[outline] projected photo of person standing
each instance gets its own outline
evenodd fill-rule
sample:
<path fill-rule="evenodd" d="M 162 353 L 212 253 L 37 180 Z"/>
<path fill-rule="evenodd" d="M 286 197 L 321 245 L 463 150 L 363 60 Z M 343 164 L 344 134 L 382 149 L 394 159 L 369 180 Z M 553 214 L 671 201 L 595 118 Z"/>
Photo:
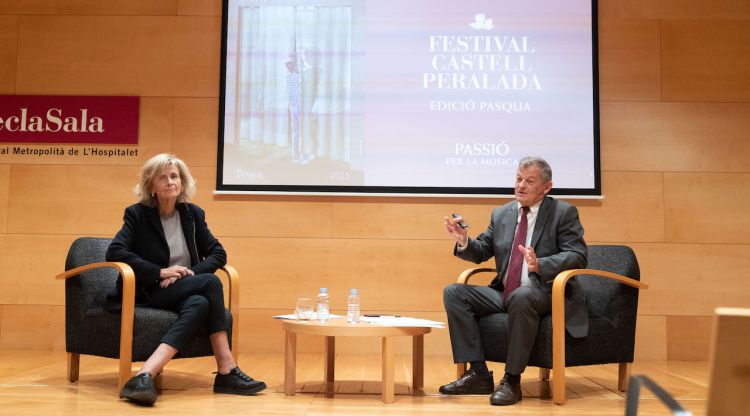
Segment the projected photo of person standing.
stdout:
<path fill-rule="evenodd" d="M 357 81 L 361 84 L 364 55 L 361 45 L 363 37 L 353 35 L 362 25 L 355 25 L 352 4 L 337 5 L 293 2 L 286 4 L 255 0 L 228 1 L 227 31 L 226 54 L 237 58 L 226 61 L 227 74 L 223 79 L 224 119 L 220 129 L 220 152 L 223 156 L 219 169 L 222 183 L 237 185 L 248 184 L 260 186 L 267 190 L 270 184 L 289 184 L 294 186 L 359 185 L 363 183 L 363 95 L 352 88 Z"/>
<path fill-rule="evenodd" d="M 300 120 L 302 108 L 301 86 L 302 80 L 302 73 L 310 68 L 305 58 L 304 51 L 300 51 L 298 60 L 298 55 L 297 51 L 293 51 L 285 65 L 288 71 L 287 79 L 289 95 L 289 116 L 292 156 L 292 163 L 307 164 L 314 158 L 313 154 L 303 152 L 301 137 L 301 125 Z"/>
<path fill-rule="evenodd" d="M 552 172 L 548 163 L 540 157 L 526 157 L 519 160 L 514 189 L 515 201 L 494 209 L 487 229 L 474 239 L 469 238 L 462 216 L 445 217 L 444 222 L 448 234 L 455 240 L 454 255 L 477 264 L 494 257 L 498 274 L 487 287 L 454 283 L 444 289 L 444 304 L 447 313 L 454 363 L 471 363 L 470 369 L 458 379 L 439 388 L 440 393 L 451 395 L 472 394 L 491 394 L 490 401 L 491 405 L 512 405 L 521 400 L 520 377 L 526 367 L 531 349 L 535 342 L 541 317 L 551 313 L 552 300 L 551 295 L 553 278 L 561 271 L 574 268 L 585 268 L 587 264 L 587 247 L 583 237 L 584 233 L 576 207 L 570 204 L 547 196 L 552 187 Z M 496 312 L 508 313 L 508 352 L 505 363 L 505 373 L 494 393 L 493 374 L 487 368 L 478 322 L 478 318 Z M 578 282 L 573 278 L 568 283 L 571 302 L 566 308 L 566 330 L 575 338 L 586 337 L 588 332 L 588 314 L 579 312 L 587 307 Z"/>

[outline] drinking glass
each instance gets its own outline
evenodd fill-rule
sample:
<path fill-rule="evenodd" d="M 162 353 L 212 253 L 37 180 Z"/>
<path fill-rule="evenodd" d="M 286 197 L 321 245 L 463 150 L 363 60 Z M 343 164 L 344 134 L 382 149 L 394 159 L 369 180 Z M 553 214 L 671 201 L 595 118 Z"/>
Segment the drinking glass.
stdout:
<path fill-rule="evenodd" d="M 308 298 L 298 298 L 296 305 L 295 314 L 298 320 L 309 320 L 313 318 L 314 313 L 313 308 L 313 304 L 312 299 Z"/>

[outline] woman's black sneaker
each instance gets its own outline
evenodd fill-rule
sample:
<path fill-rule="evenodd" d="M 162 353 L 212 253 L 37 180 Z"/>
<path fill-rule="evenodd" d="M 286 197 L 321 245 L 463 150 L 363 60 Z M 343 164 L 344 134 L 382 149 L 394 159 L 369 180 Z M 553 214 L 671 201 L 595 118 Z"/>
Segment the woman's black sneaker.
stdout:
<path fill-rule="evenodd" d="M 154 387 L 153 380 L 150 373 L 146 372 L 132 377 L 124 386 L 120 394 L 120 398 L 125 398 L 137 404 L 147 406 L 152 406 L 155 402 L 157 398 L 157 392 Z"/>
<path fill-rule="evenodd" d="M 248 376 L 237 367 L 234 367 L 228 374 L 224 375 L 217 373 L 216 375 L 213 389 L 215 393 L 221 393 L 243 395 L 251 395 L 259 392 L 267 388 L 265 383 L 261 381 L 257 381 Z"/>

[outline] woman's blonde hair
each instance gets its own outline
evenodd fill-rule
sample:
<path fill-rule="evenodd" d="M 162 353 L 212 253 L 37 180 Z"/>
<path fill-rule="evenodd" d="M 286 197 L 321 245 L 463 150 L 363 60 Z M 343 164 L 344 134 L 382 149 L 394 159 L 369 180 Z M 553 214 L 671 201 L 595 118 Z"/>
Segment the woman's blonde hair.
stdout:
<path fill-rule="evenodd" d="M 196 182 L 190 173 L 188 167 L 183 161 L 172 154 L 163 153 L 155 156 L 145 162 L 139 174 L 140 182 L 135 186 L 134 191 L 139 198 L 139 202 L 150 207 L 156 206 L 158 202 L 155 194 L 153 190 L 155 178 L 169 165 L 176 166 L 180 176 L 182 187 L 180 194 L 178 197 L 178 202 L 189 202 L 194 195 L 196 190 Z"/>

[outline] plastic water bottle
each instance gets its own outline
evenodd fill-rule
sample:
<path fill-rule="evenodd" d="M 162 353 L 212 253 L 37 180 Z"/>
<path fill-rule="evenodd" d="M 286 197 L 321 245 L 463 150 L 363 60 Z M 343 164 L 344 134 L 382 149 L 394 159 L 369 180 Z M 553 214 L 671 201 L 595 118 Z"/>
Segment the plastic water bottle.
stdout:
<path fill-rule="evenodd" d="M 330 298 L 327 292 L 327 288 L 320 288 L 320 292 L 317 296 L 317 317 L 321 322 L 325 322 L 329 317 L 329 310 Z"/>
<path fill-rule="evenodd" d="M 357 289 L 353 288 L 350 291 L 347 301 L 347 323 L 356 323 L 360 321 L 360 297 Z"/>

